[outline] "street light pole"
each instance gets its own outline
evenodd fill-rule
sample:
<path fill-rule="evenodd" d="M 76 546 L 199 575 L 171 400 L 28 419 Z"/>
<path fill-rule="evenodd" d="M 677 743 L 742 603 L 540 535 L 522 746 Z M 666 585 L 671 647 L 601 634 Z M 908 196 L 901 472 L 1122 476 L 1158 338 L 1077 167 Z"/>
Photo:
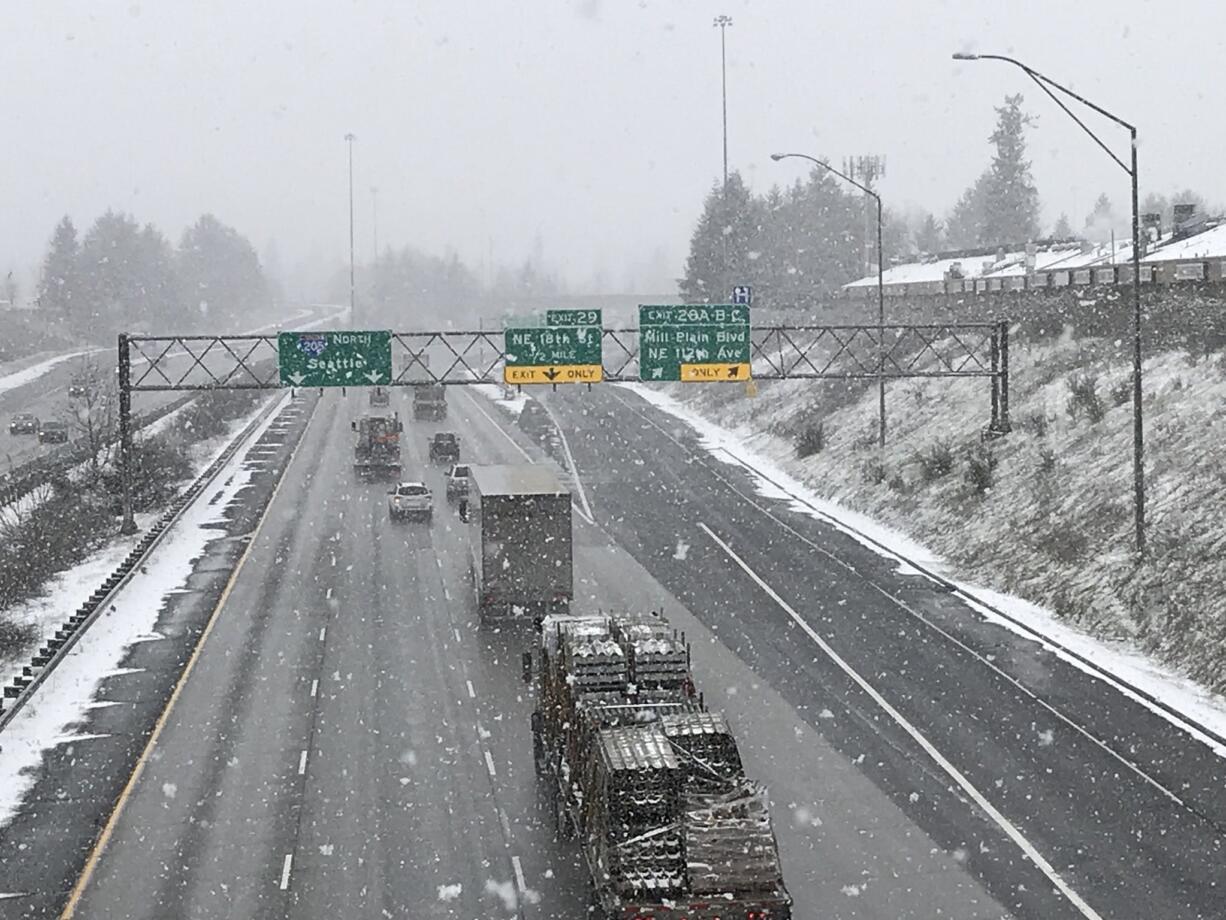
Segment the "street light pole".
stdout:
<path fill-rule="evenodd" d="M 713 26 L 720 28 L 721 38 L 721 70 L 722 104 L 723 146 L 723 186 L 726 194 L 728 175 L 727 130 L 726 64 L 726 39 L 725 32 L 727 27 L 732 25 L 732 17 L 725 15 L 718 15 L 713 22 Z"/>
<path fill-rule="evenodd" d="M 729 215 L 728 208 L 728 158 L 727 125 L 726 66 L 726 28 L 732 25 L 732 17 L 722 14 L 714 18 L 713 26 L 720 29 L 721 41 L 721 73 L 723 180 L 721 188 L 721 200 L 723 216 L 723 223 L 727 228 Z M 721 282 L 722 296 L 728 296 L 730 283 L 728 257 L 728 240 L 726 234 L 721 233 L 721 238 L 723 257 L 723 275 Z"/>
<path fill-rule="evenodd" d="M 873 198 L 876 204 L 877 238 L 878 362 L 877 374 L 879 394 L 879 446 L 884 449 L 886 434 L 885 389 L 884 364 L 885 360 L 883 267 L 884 263 L 883 238 L 883 218 L 882 201 L 880 195 L 872 189 L 816 158 L 806 154 L 792 153 L 773 153 L 771 159 L 777 162 L 787 158 L 802 158 L 842 179 Z"/>
<path fill-rule="evenodd" d="M 371 187 L 372 207 L 372 220 L 373 250 L 372 267 L 377 262 L 379 253 L 378 240 L 377 209 L 377 187 Z"/>
<path fill-rule="evenodd" d="M 1140 236 L 1138 194 L 1137 131 L 1136 127 L 1018 60 L 1004 55 L 955 53 L 952 58 L 959 61 L 998 60 L 1014 65 L 1024 72 L 1118 165 L 1131 177 L 1133 326 L 1133 447 L 1135 543 L 1139 557 L 1144 557 L 1146 548 L 1142 374 L 1142 322 L 1140 268 Z M 1053 90 L 1080 103 L 1127 130 L 1130 138 L 1130 165 L 1126 165 L 1065 103 Z"/>
<path fill-rule="evenodd" d="M 350 279 L 350 324 L 352 325 L 356 322 L 355 309 L 355 269 L 354 244 L 354 211 L 353 188 L 353 143 L 355 135 L 348 132 L 344 137 L 348 145 L 348 175 L 349 197 L 349 257 Z"/>

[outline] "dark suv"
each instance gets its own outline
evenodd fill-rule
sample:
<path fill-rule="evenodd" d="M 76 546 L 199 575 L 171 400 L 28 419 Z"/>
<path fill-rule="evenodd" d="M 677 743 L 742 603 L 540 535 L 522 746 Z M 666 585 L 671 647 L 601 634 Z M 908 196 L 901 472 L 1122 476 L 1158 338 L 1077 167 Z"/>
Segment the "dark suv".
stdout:
<path fill-rule="evenodd" d="M 69 431 L 68 426 L 64 421 L 49 420 L 41 423 L 38 432 L 38 439 L 40 443 L 66 443 L 69 439 Z"/>
<path fill-rule="evenodd" d="M 37 434 L 40 426 L 38 418 L 32 414 L 28 413 L 21 413 L 13 416 L 10 421 L 9 430 L 11 435 L 26 434 Z"/>

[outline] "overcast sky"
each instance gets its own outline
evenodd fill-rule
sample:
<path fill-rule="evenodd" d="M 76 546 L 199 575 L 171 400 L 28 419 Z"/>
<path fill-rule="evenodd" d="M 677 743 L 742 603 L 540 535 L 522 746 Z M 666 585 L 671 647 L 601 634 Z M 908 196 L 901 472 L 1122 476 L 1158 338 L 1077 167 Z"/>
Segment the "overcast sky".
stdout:
<path fill-rule="evenodd" d="M 1140 126 L 1142 194 L 1190 186 L 1216 202 L 1226 202 L 1223 54 L 1226 49 L 1226 5 L 1219 0 L 1081 0 L 826 3 L 815 0 L 413 0 L 242 0 L 9 1 L 0 13 L 5 33 L 1 155 L 0 265 L 21 269 L 39 260 L 56 218 L 68 212 L 83 228 L 109 205 L 158 224 L 175 239 L 198 214 L 209 210 L 250 237 L 262 252 L 275 240 L 285 267 L 340 262 L 348 256 L 345 132 L 354 132 L 359 260 L 372 250 L 371 187 L 377 187 L 379 243 L 456 251 L 477 268 L 492 249 L 495 262 L 521 261 L 539 235 L 545 260 L 580 287 L 601 271 L 613 289 L 642 274 L 658 250 L 679 275 L 701 201 L 721 170 L 719 13 L 727 13 L 729 158 L 758 191 L 801 174 L 801 165 L 768 160 L 776 148 L 828 156 L 884 154 L 886 205 L 922 207 L 943 214 L 987 163 L 995 106 L 1007 93 L 1022 92 L 1039 121 L 1029 140 L 1046 222 L 1067 210 L 1077 228 L 1101 190 L 1126 214 L 1128 177 L 1017 70 L 1001 63 L 953 63 L 951 51 L 1011 53 Z M 1123 157 L 1126 134 L 1103 128 Z"/>

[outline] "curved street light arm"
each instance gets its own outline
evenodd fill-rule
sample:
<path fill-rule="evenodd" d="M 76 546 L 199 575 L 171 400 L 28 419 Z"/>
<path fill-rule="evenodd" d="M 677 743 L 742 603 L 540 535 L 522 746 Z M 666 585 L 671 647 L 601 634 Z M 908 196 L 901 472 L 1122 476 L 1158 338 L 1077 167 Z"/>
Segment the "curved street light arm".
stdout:
<path fill-rule="evenodd" d="M 826 163 L 810 155 L 798 153 L 784 153 L 780 154 L 772 154 L 771 159 L 777 161 L 790 157 L 805 159 L 828 171 L 854 186 L 875 199 L 880 208 L 881 200 L 877 192 L 848 176 Z"/>
<path fill-rule="evenodd" d="M 997 60 L 1013 64 L 1024 72 L 1115 162 L 1127 173 L 1131 174 L 1131 169 L 1054 93 L 1053 88 L 1086 106 L 1097 113 L 1125 128 L 1130 132 L 1130 137 L 1135 145 L 1136 130 L 1134 126 L 1052 79 L 1015 59 L 1007 56 L 991 54 L 977 54 L 973 55 L 954 55 L 955 60 Z"/>

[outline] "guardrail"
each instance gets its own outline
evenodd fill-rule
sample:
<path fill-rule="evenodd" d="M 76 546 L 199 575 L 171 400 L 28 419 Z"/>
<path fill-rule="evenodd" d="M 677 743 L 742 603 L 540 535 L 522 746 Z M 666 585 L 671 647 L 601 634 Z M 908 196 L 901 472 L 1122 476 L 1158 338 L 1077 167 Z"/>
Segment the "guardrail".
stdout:
<path fill-rule="evenodd" d="M 175 522 L 236 454 L 249 437 L 270 413 L 277 410 L 279 400 L 274 402 L 254 418 L 231 442 L 223 452 L 181 493 L 140 538 L 125 558 L 80 607 L 44 643 L 26 666 L 0 693 L 0 733 L 32 697 L 38 688 L 131 579 L 133 575 Z"/>

